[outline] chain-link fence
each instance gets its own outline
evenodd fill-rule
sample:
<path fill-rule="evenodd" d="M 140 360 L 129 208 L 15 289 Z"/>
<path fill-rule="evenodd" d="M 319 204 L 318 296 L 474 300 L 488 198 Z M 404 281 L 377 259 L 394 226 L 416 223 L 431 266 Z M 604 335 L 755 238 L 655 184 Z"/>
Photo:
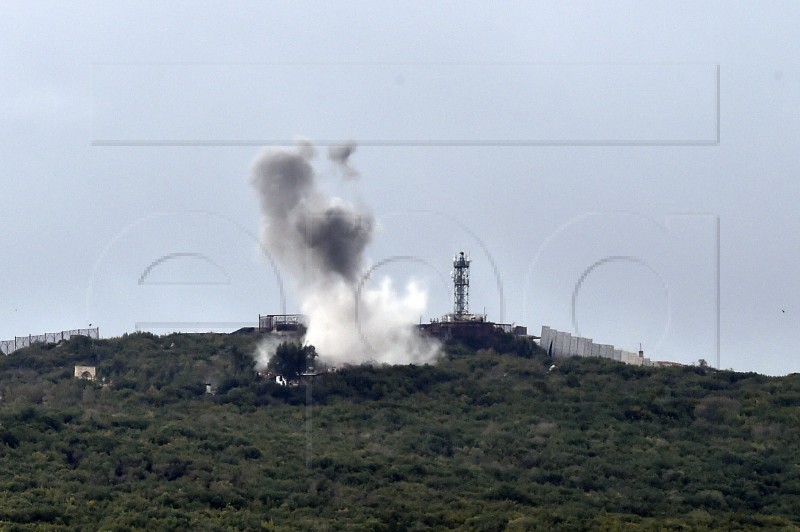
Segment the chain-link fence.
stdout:
<path fill-rule="evenodd" d="M 21 337 L 16 337 L 12 340 L 0 341 L 0 350 L 3 354 L 8 355 L 19 349 L 29 346 L 36 343 L 56 343 L 62 340 L 66 340 L 74 336 L 80 335 L 95 339 L 99 339 L 99 328 L 76 329 L 52 333 L 46 333 L 38 335 L 32 335 Z"/>

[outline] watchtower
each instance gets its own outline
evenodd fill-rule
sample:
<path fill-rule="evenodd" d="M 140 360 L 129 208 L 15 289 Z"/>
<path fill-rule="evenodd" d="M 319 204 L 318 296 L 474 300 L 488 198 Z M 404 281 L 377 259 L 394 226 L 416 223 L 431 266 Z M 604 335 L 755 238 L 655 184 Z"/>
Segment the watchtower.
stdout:
<path fill-rule="evenodd" d="M 454 257 L 452 275 L 454 286 L 454 315 L 457 319 L 465 317 L 469 312 L 469 274 L 470 260 L 462 251 Z"/>

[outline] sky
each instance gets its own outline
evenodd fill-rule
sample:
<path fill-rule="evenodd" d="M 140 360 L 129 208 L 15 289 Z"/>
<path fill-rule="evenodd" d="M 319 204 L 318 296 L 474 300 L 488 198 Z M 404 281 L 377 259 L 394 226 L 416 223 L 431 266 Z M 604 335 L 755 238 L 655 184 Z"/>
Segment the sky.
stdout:
<path fill-rule="evenodd" d="M 533 335 L 544 325 L 630 350 L 643 349 L 650 358 L 688 363 L 703 359 L 713 366 L 778 375 L 800 371 L 795 339 L 800 323 L 798 171 L 800 167 L 800 41 L 796 38 L 797 2 L 653 2 L 303 2 L 3 2 L 0 23 L 0 194 L 2 198 L 0 339 L 97 325 L 103 338 L 137 330 L 228 330 L 256 324 L 259 314 L 300 311 L 291 271 L 282 271 L 259 240 L 261 218 L 257 197 L 249 182 L 251 166 L 266 145 L 290 146 L 304 138 L 318 147 L 314 166 L 326 191 L 373 213 L 377 230 L 365 254 L 374 280 L 388 276 L 400 293 L 411 279 L 428 290 L 426 321 L 453 309 L 449 276 L 454 253 L 465 250 L 472 259 L 470 308 L 494 321 L 526 325 Z M 358 144 L 348 162 L 359 176 L 346 175 L 325 156 L 329 145 Z"/>

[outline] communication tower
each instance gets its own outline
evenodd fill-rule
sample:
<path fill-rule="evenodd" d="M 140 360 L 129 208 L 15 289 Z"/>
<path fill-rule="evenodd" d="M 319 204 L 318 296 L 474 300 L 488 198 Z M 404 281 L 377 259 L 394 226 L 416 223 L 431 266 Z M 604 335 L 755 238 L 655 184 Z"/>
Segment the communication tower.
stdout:
<path fill-rule="evenodd" d="M 469 312 L 468 308 L 469 302 L 469 274 L 470 260 L 463 251 L 454 257 L 452 277 L 454 284 L 454 316 L 457 318 L 463 318 L 467 316 Z"/>

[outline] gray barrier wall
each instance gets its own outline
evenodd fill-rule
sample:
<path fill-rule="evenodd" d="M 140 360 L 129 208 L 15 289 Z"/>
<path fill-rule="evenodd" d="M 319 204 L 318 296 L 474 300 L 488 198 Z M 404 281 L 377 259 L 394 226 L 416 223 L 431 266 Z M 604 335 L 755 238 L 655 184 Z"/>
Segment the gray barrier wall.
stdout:
<path fill-rule="evenodd" d="M 579 356 L 589 356 L 591 351 L 592 340 L 590 339 L 579 337 L 578 340 L 578 348 L 576 352 Z"/>
<path fill-rule="evenodd" d="M 556 357 L 582 356 L 591 356 L 607 358 L 630 364 L 651 366 L 655 365 L 648 359 L 633 352 L 617 349 L 612 345 L 594 343 L 591 338 L 575 337 L 569 333 L 558 331 L 547 326 L 542 326 L 540 341 L 541 347 Z"/>
<path fill-rule="evenodd" d="M 559 339 L 558 344 L 558 356 L 564 356 L 569 353 L 569 346 L 571 338 L 571 334 L 567 333 L 557 333 L 557 338 Z"/>

